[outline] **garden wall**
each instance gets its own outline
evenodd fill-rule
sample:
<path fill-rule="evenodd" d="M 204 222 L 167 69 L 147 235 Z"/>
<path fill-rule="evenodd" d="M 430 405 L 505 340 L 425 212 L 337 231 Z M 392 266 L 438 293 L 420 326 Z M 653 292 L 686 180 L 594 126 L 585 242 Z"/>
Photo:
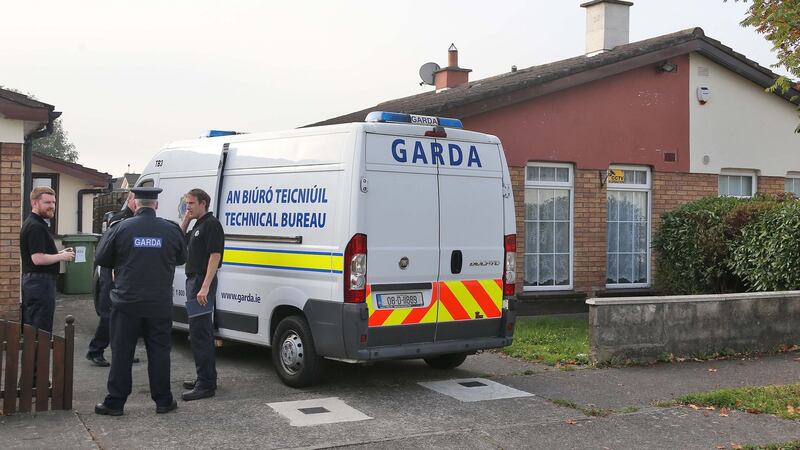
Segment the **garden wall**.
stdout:
<path fill-rule="evenodd" d="M 800 343 L 800 291 L 785 291 L 710 295 L 591 298 L 585 301 L 589 307 L 589 357 L 591 362 L 616 364 L 628 362 L 642 363 L 653 362 L 670 354 L 677 357 L 724 353 L 765 352 L 774 351 L 784 344 L 789 345 Z"/>

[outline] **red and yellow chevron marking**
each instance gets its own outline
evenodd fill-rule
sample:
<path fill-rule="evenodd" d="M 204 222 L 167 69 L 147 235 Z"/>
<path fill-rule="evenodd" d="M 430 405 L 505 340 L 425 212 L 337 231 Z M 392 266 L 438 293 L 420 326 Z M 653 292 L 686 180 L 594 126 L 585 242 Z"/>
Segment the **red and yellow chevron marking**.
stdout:
<path fill-rule="evenodd" d="M 438 321 L 442 322 L 488 318 L 496 318 L 502 316 L 502 280 L 475 280 L 439 282 L 439 294 L 440 304 Z"/>
<path fill-rule="evenodd" d="M 377 309 L 372 297 L 371 286 L 367 286 L 367 292 L 366 302 L 368 306 L 369 314 L 369 327 L 416 324 L 463 320 L 471 320 L 489 318 L 496 318 L 502 316 L 502 280 L 480 280 L 450 281 L 433 283 L 432 300 L 428 306 L 416 308 Z"/>
<path fill-rule="evenodd" d="M 434 284 L 431 303 L 427 306 L 418 308 L 376 309 L 371 292 L 371 286 L 367 286 L 366 296 L 366 301 L 369 311 L 369 319 L 368 324 L 370 327 L 377 326 L 384 326 L 427 323 L 432 323 L 436 322 L 437 310 L 436 306 L 437 290 L 436 284 Z"/>

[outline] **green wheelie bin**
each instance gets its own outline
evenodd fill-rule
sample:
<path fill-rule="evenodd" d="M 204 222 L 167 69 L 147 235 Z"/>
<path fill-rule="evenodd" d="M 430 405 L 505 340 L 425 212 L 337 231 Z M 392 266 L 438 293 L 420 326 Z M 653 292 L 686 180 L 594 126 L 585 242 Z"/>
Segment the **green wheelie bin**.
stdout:
<path fill-rule="evenodd" d="M 63 293 L 68 294 L 84 294 L 92 292 L 95 247 L 100 235 L 90 234 L 80 234 L 66 235 L 62 238 L 63 248 L 72 247 L 75 252 L 75 260 L 66 262 L 66 269 L 64 277 Z"/>

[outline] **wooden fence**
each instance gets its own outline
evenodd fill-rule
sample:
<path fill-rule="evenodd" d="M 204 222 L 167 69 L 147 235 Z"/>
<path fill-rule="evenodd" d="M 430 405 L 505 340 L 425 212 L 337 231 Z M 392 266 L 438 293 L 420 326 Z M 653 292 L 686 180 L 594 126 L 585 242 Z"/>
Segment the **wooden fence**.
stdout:
<path fill-rule="evenodd" d="M 72 410 L 74 335 L 74 318 L 70 314 L 66 319 L 64 337 L 56 336 L 28 325 L 21 325 L 15 322 L 0 320 L 0 389 L 0 399 L 2 399 L 2 414 L 7 415 L 17 412 L 31 412 L 35 401 L 35 411 Z"/>

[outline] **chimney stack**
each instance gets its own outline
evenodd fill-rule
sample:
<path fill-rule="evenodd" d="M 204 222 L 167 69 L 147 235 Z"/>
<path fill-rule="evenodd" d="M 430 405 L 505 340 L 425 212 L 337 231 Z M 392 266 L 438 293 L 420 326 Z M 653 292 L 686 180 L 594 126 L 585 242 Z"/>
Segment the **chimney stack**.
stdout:
<path fill-rule="evenodd" d="M 629 43 L 629 10 L 633 3 L 628 1 L 616 0 L 594 0 L 579 5 L 586 9 L 586 56 L 592 56 L 610 50 L 617 46 Z"/>
<path fill-rule="evenodd" d="M 468 83 L 468 74 L 472 69 L 465 69 L 458 67 L 458 51 L 454 44 L 451 44 L 448 50 L 448 66 L 440 69 L 434 72 L 435 81 L 434 82 L 436 90 L 440 90 L 458 87 Z"/>

